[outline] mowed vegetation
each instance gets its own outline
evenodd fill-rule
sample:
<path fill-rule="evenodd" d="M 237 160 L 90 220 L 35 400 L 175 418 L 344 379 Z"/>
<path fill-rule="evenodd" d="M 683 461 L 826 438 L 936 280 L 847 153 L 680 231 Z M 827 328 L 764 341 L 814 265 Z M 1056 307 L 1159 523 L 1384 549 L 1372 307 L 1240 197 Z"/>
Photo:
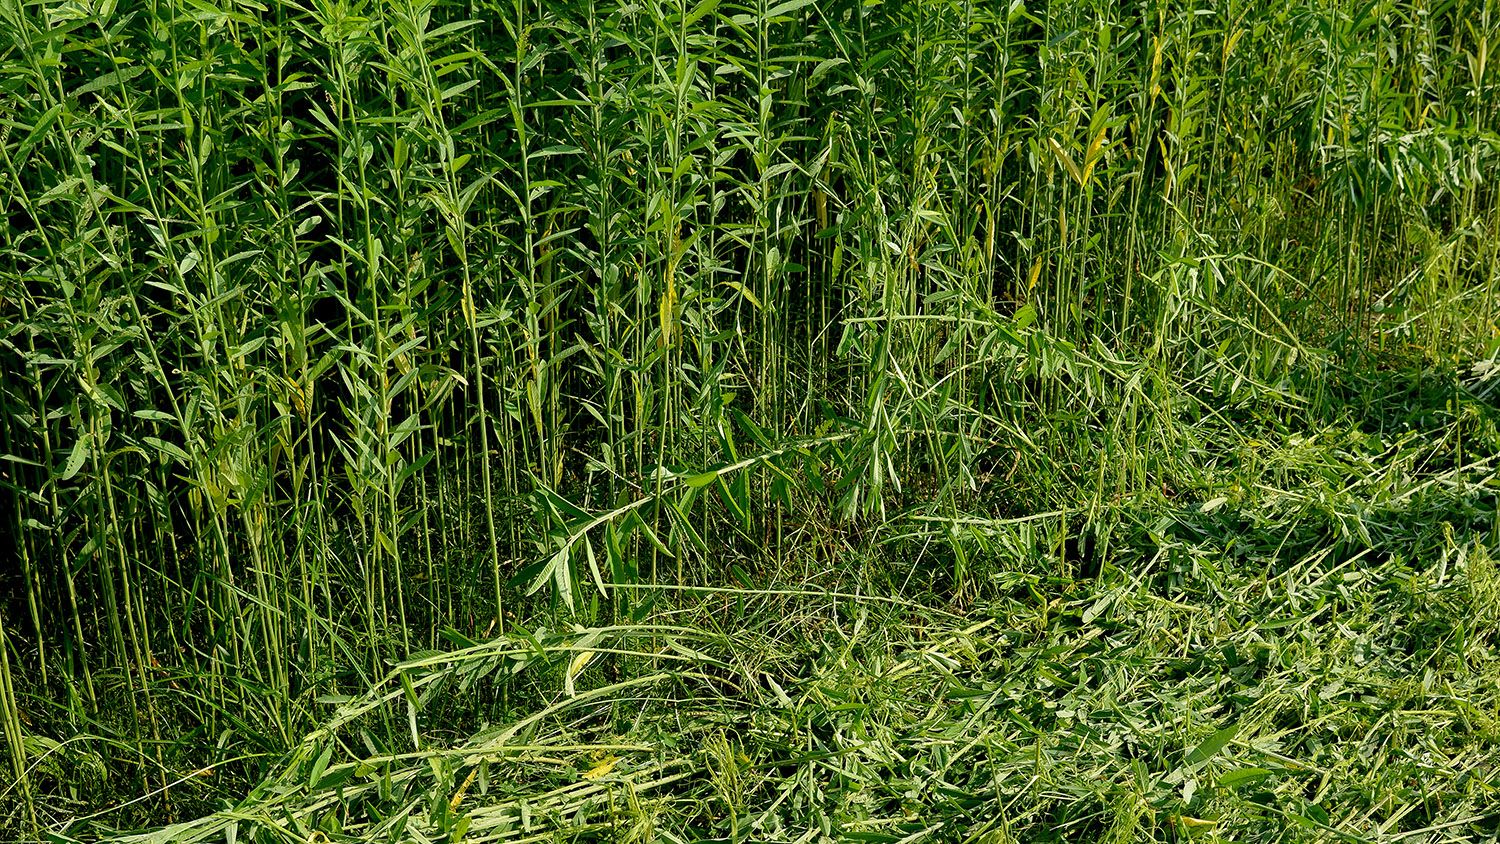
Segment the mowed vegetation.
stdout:
<path fill-rule="evenodd" d="M 1500 9 L 1492 1 L 712 0 L 369 0 L 11 0 L 0 4 L 0 765 L 0 839 L 329 844 L 333 842 L 1493 842 L 1500 833 L 1500 73 Z"/>

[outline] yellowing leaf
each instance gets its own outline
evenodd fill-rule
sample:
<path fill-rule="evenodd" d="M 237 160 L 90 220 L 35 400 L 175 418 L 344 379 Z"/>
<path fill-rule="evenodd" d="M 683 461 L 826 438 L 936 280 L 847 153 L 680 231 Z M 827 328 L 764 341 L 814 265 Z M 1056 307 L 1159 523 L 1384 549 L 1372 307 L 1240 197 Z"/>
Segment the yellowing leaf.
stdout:
<path fill-rule="evenodd" d="M 581 774 L 581 778 L 586 781 L 593 781 L 601 778 L 611 773 L 619 759 L 613 755 L 608 755 L 603 758 L 590 769 Z"/>
<path fill-rule="evenodd" d="M 449 806 L 450 813 L 456 813 L 463 801 L 467 791 L 470 787 L 478 774 L 479 768 L 476 766 L 469 774 L 465 780 L 452 797 Z"/>
<path fill-rule="evenodd" d="M 591 650 L 586 650 L 578 654 L 571 662 L 568 671 L 570 675 L 576 677 L 587 665 L 593 658 L 596 652 Z"/>
<path fill-rule="evenodd" d="M 579 653 L 571 662 L 565 675 L 565 691 L 571 698 L 575 693 L 574 682 L 577 677 L 594 657 L 595 651 L 586 650 Z"/>
<path fill-rule="evenodd" d="M 758 310 L 763 310 L 761 303 L 746 286 L 737 281 L 730 280 L 723 283 L 739 293 Z"/>
<path fill-rule="evenodd" d="M 1103 147 L 1107 139 L 1108 125 L 1100 127 L 1085 153 L 1085 164 L 1082 174 L 1081 184 L 1087 184 L 1091 177 L 1095 166 L 1101 156 Z"/>
<path fill-rule="evenodd" d="M 1237 28 L 1226 40 L 1223 51 L 1222 62 L 1226 64 L 1229 57 L 1233 52 L 1238 42 L 1245 34 L 1246 30 L 1242 28 Z"/>
<path fill-rule="evenodd" d="M 661 346 L 670 347 L 675 340 L 677 293 L 672 273 L 668 272 L 666 290 L 660 299 L 659 306 L 660 327 L 661 331 L 660 338 Z"/>
<path fill-rule="evenodd" d="M 1057 159 L 1062 163 L 1069 174 L 1079 185 L 1083 185 L 1083 176 L 1079 169 L 1072 159 L 1055 139 L 1048 138 L 1048 142 L 1049 146 Z"/>

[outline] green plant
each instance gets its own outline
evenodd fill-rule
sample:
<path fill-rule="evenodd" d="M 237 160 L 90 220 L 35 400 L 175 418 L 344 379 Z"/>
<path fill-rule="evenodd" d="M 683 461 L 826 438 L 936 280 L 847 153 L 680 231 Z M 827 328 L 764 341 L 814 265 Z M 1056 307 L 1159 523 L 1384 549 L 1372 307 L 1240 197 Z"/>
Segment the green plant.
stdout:
<path fill-rule="evenodd" d="M 205 819 L 215 835 L 235 828 L 216 801 L 235 800 L 268 829 L 276 807 L 331 838 L 324 775 L 365 750 L 402 782 L 365 782 L 393 814 L 338 823 L 378 838 L 409 822 L 451 840 L 532 822 L 526 792 L 595 833 L 642 841 L 667 828 L 717 835 L 858 821 L 869 841 L 948 835 L 905 815 L 942 796 L 949 762 L 921 729 L 948 730 L 967 754 L 1009 728 L 983 712 L 960 722 L 905 707 L 921 693 L 849 658 L 867 637 L 922 638 L 923 618 L 1005 604 L 1004 624 L 1075 643 L 1055 613 L 1077 604 L 1092 623 L 1127 602 L 1149 623 L 1128 659 L 1096 669 L 1156 679 L 1176 604 L 1283 588 L 1245 618 L 1267 638 L 1288 618 L 1315 643 L 1285 646 L 1288 675 L 1311 690 L 1313 658 L 1348 655 L 1310 624 L 1313 603 L 1339 604 L 1465 693 L 1439 705 L 1471 736 L 1488 735 L 1489 638 L 1455 611 L 1415 607 L 1423 630 L 1394 631 L 1359 613 L 1400 611 L 1390 581 L 1424 582 L 1446 602 L 1454 583 L 1416 560 L 1463 562 L 1478 596 L 1492 555 L 1496 416 L 1486 368 L 1500 346 L 1495 170 L 1500 141 L 1494 62 L 1500 19 L 1485 1 L 1266 4 L 794 0 L 646 0 L 634 4 L 469 0 L 88 3 L 0 1 L 0 521 L 16 565 L 0 566 L 0 708 L 13 784 L 0 797 L 0 830 L 80 836 Z M 699 634 L 719 644 L 769 623 L 797 642 L 695 663 L 718 696 L 692 715 L 714 758 L 666 754 L 646 784 L 697 783 L 681 801 L 517 770 L 502 809 L 462 825 L 471 764 L 393 745 L 460 743 L 489 719 L 564 718 L 539 686 L 502 673 L 416 727 L 393 698 L 361 715 L 361 733 L 300 743 L 329 722 L 325 702 L 392 692 L 390 667 L 495 642 L 557 651 L 569 625 L 639 631 L 598 689 L 661 683 L 632 724 L 618 707 L 610 726 L 667 741 L 656 719 L 685 696 L 666 664 Z M 966 840 L 1088 829 L 1113 838 L 1221 835 L 1188 822 L 1187 771 L 1169 800 L 1156 776 L 1112 755 L 1088 771 L 1034 760 L 1031 792 L 966 780 L 941 824 L 1003 795 L 1003 816 L 969 825 Z M 1367 835 L 1376 805 L 1417 799 L 1375 764 L 1369 807 L 1323 818 L 1315 794 L 1267 812 L 1320 834 Z M 1307 716 L 1346 741 L 1361 723 L 1381 746 L 1413 746 L 1362 700 Z M 758 662 L 779 685 L 765 739 L 728 728 Z M 1005 696 L 1004 659 L 975 668 L 969 646 L 928 666 L 961 687 Z M 844 766 L 867 704 L 906 726 L 872 741 L 882 758 Z M 796 785 L 778 792 L 734 754 L 764 739 Z M 1443 779 L 1448 809 L 1420 809 L 1438 832 L 1491 786 Z M 833 692 L 776 661 L 794 654 L 844 678 Z M 1381 581 L 1380 603 L 1359 605 L 1332 572 Z M 908 783 L 917 797 L 858 795 L 879 776 Z M 839 614 L 873 606 L 914 615 L 853 622 Z M 1195 735 L 1219 720 L 1194 710 L 1172 722 Z M 894 762 L 914 746 L 934 756 L 926 773 Z M 1215 631 L 1210 640 L 1249 652 L 1265 644 Z M 1082 792 L 1069 782 L 1105 771 L 1114 778 Z M 587 746 L 615 754 L 599 720 Z M 850 694 L 880 686 L 879 706 Z M 785 612 L 817 629 L 787 630 Z"/>

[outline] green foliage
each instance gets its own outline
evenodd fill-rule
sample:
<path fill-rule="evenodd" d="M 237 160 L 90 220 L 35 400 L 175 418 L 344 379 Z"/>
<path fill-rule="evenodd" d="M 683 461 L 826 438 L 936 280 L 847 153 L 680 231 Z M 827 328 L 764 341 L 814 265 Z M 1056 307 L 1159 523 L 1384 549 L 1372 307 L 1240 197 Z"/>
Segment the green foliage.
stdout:
<path fill-rule="evenodd" d="M 1269 824 L 1358 839 L 1455 831 L 1493 796 L 1493 629 L 1500 279 L 1500 96 L 1494 66 L 1500 14 L 1488 0 L 1294 4 L 780 0 L 263 2 L 0 0 L 0 529 L 15 564 L 0 566 L 1 833 L 92 837 L 137 826 L 243 840 L 476 839 L 562 830 L 629 841 L 671 836 L 990 840 L 1268 837 Z M 1135 710 L 1118 731 L 1158 757 L 1092 746 L 1053 710 L 1107 674 L 1110 701 L 1147 683 L 1166 714 Z M 1320 695 L 1301 728 L 1261 722 L 1291 688 Z M 1012 633 L 982 642 L 974 618 L 1065 650 L 1019 661 Z M 1409 712 L 1441 712 L 1444 745 L 1415 749 Z M 1359 726 L 1372 749 L 1347 765 L 1328 755 Z M 494 744 L 489 722 L 526 726 L 526 751 Z M 462 749 L 506 747 L 495 772 Z M 1236 631 L 1207 626 L 1231 597 Z M 477 788 L 489 813 L 461 811 Z"/>

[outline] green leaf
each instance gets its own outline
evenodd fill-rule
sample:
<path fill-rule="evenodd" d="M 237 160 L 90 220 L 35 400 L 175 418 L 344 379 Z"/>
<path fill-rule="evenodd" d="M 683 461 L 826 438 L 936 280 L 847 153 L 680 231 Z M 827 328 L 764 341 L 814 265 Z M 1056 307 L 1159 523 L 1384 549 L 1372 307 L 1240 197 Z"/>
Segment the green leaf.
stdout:
<path fill-rule="evenodd" d="M 74 97 L 100 90 L 127 82 L 139 75 L 145 70 L 145 66 L 135 65 L 93 77 L 72 91 Z"/>
<path fill-rule="evenodd" d="M 1320 826 L 1328 826 L 1330 823 L 1330 817 L 1326 810 L 1318 804 L 1313 802 L 1307 802 L 1304 808 L 1304 816 Z"/>
<path fill-rule="evenodd" d="M 728 280 L 723 283 L 743 296 L 756 310 L 762 310 L 764 309 L 759 299 L 744 285 L 738 281 Z"/>
<path fill-rule="evenodd" d="M 1237 723 L 1217 731 L 1190 752 L 1187 757 L 1186 762 L 1190 765 L 1198 764 L 1211 758 L 1218 753 L 1231 742 L 1240 729 L 1240 724 Z"/>
<path fill-rule="evenodd" d="M 596 585 L 602 595 L 607 597 L 609 593 L 594 551 L 590 542 L 585 537 L 581 541 L 585 551 L 588 564 Z"/>
<path fill-rule="evenodd" d="M 60 479 L 65 481 L 70 480 L 77 475 L 91 451 L 91 435 L 86 432 L 79 440 L 71 451 Z"/>
<path fill-rule="evenodd" d="M 1256 783 L 1265 779 L 1273 772 L 1269 769 L 1254 767 L 1233 769 L 1222 774 L 1218 777 L 1218 783 L 1221 787 L 1233 789 Z"/>
<path fill-rule="evenodd" d="M 591 514 L 550 489 L 539 484 L 536 492 L 566 520 L 581 521 L 586 522 L 592 518 Z"/>
<path fill-rule="evenodd" d="M 720 473 L 716 470 L 695 475 L 686 479 L 686 484 L 692 488 L 702 488 L 714 482 Z"/>
<path fill-rule="evenodd" d="M 816 0 L 789 0 L 767 10 L 765 16 L 765 20 L 772 20 L 812 4 Z"/>
<path fill-rule="evenodd" d="M 406 671 L 399 671 L 398 678 L 404 693 L 408 701 L 412 706 L 416 706 L 418 702 L 417 694 L 410 678 Z"/>
<path fill-rule="evenodd" d="M 620 536 L 613 522 L 605 525 L 605 547 L 607 564 L 614 582 L 619 583 L 626 583 L 629 579 L 622 550 Z"/>
<path fill-rule="evenodd" d="M 625 523 L 633 530 L 638 530 L 657 551 L 668 558 L 676 558 L 668 546 L 660 540 L 656 533 L 637 512 L 633 511 L 625 518 Z"/>
<path fill-rule="evenodd" d="M 569 553 L 569 547 L 565 546 L 553 555 L 537 574 L 525 593 L 529 596 L 536 593 L 552 578 L 552 570 L 559 565 L 566 565 Z"/>
<path fill-rule="evenodd" d="M 528 595 L 534 594 L 550 581 L 554 586 L 558 596 L 571 611 L 574 607 L 571 578 L 571 571 L 569 566 L 571 546 L 565 545 L 553 555 L 532 582 L 526 593 Z"/>
<path fill-rule="evenodd" d="M 774 444 L 770 435 L 741 410 L 732 407 L 727 409 L 731 417 L 740 428 L 766 451 L 774 448 Z"/>
<path fill-rule="evenodd" d="M 703 554 L 708 554 L 708 547 L 707 543 L 683 510 L 672 504 L 668 504 L 666 510 L 673 529 L 671 536 L 677 546 L 681 548 L 681 542 L 676 540 L 680 537 L 685 537 L 686 542 Z"/>
<path fill-rule="evenodd" d="M 42 114 L 25 139 L 21 142 L 16 155 L 17 160 L 23 159 L 27 154 L 46 134 L 48 130 L 62 112 L 64 107 L 62 102 L 54 105 Z"/>
<path fill-rule="evenodd" d="M 315 761 L 312 767 L 309 778 L 309 790 L 316 789 L 331 759 L 333 748 L 331 743 Z"/>
<path fill-rule="evenodd" d="M 185 463 L 191 463 L 191 456 L 181 448 L 174 444 L 153 436 L 143 436 L 142 441 L 163 452 Z"/>

